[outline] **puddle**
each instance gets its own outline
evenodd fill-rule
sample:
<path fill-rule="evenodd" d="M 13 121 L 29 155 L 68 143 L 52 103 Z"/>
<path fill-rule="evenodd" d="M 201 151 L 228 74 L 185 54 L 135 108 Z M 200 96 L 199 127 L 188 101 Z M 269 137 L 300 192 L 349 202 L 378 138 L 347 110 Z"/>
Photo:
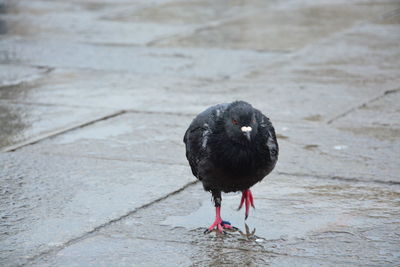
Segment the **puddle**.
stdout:
<path fill-rule="evenodd" d="M 241 238 L 256 240 L 286 240 L 294 238 L 303 238 L 308 232 L 326 228 L 328 224 L 337 220 L 337 215 L 333 214 L 325 214 L 322 216 L 310 211 L 311 208 L 306 205 L 300 205 L 300 208 L 287 206 L 284 202 L 271 199 L 258 199 L 255 195 L 255 201 L 256 209 L 251 209 L 248 219 L 244 221 L 244 207 L 239 211 L 236 210 L 240 200 L 240 194 L 223 196 L 221 213 L 222 219 L 228 221 L 234 226 L 240 229 L 239 231 L 232 233 Z M 189 214 L 184 216 L 169 216 L 160 224 L 175 227 L 182 227 L 189 230 L 198 229 L 206 229 L 214 220 L 215 212 L 213 204 L 209 199 L 202 201 L 200 207 Z"/>
<path fill-rule="evenodd" d="M 215 215 L 215 209 L 213 203 L 210 199 L 202 201 L 200 208 L 196 210 L 188 215 L 184 216 L 170 216 L 165 219 L 161 224 L 176 227 L 182 227 L 190 229 L 203 228 L 205 229 L 207 227 L 214 221 Z M 239 222 L 244 221 L 244 210 L 238 211 L 234 210 L 232 206 L 237 200 L 237 206 L 240 201 L 240 194 L 235 195 L 223 196 L 223 202 L 221 210 L 221 215 L 223 219 L 230 222 L 234 226 L 238 227 Z"/>

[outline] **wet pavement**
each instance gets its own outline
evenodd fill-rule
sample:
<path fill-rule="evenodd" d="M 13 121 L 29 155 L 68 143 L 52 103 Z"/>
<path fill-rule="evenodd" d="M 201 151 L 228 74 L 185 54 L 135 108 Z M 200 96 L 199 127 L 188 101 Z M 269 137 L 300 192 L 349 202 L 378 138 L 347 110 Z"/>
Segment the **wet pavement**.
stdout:
<path fill-rule="evenodd" d="M 294 1 L 286 0 L 260 1 L 156 0 L 152 1 L 104 0 L 82 1 L 40 1 L 0 0 L 0 266 L 265 266 L 398 266 L 400 262 L 400 14 L 400 1 Z M 236 211 L 240 194 L 223 195 L 222 217 L 241 229 L 227 235 L 203 234 L 205 227 L 212 223 L 214 212 L 210 196 L 192 176 L 184 155 L 183 134 L 194 115 L 212 104 L 244 99 L 270 116 L 275 125 L 281 150 L 277 167 L 265 180 L 253 187 L 256 207 L 245 222 L 244 211 Z"/>

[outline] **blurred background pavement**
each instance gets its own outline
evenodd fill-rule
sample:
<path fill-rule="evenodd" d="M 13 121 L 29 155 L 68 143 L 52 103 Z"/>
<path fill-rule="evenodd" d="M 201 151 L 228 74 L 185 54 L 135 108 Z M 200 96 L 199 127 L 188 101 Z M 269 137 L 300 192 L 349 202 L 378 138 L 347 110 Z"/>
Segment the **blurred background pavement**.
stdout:
<path fill-rule="evenodd" d="M 396 0 L 311 1 L 277 0 L 136 0 L 52 0 L 0 0 L 0 178 L 0 265 L 5 266 L 265 266 L 352 266 L 399 266 L 400 260 L 400 2 Z M 225 236 L 202 234 L 214 218 L 210 196 L 192 176 L 184 155 L 183 134 L 195 115 L 210 105 L 238 100 L 246 100 L 269 116 L 275 125 L 281 150 L 277 168 L 264 181 L 254 187 L 255 207 L 245 225 L 243 211 L 236 211 L 240 194 L 223 195 L 223 216 L 242 230 Z"/>

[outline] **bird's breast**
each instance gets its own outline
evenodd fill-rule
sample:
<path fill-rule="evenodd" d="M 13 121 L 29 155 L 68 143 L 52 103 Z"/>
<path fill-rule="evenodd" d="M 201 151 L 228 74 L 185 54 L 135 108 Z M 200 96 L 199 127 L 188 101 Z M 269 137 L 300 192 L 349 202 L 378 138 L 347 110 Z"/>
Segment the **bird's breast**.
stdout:
<path fill-rule="evenodd" d="M 266 164 L 266 157 L 263 156 L 262 153 L 251 147 L 232 146 L 229 148 L 222 148 L 215 152 L 213 159 L 215 166 L 222 169 L 223 172 L 228 173 L 233 177 L 239 177 L 253 176 L 261 170 L 259 169 L 263 169 Z"/>

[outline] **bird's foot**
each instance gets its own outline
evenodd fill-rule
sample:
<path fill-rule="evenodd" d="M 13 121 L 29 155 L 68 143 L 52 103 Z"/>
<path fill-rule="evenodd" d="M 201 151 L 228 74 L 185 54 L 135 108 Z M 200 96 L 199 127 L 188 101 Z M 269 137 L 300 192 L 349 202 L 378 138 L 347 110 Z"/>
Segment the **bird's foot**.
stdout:
<path fill-rule="evenodd" d="M 235 230 L 239 229 L 233 226 L 232 226 L 230 222 L 222 220 L 221 218 L 216 218 L 216 219 L 212 225 L 208 228 L 206 229 L 204 233 L 207 234 L 211 232 L 215 229 L 220 233 L 226 234 L 227 233 L 223 230 L 226 229 Z"/>
<path fill-rule="evenodd" d="M 242 196 L 240 204 L 238 208 L 239 211 L 242 207 L 244 202 L 245 206 L 245 219 L 249 218 L 248 217 L 250 205 L 255 209 L 253 197 L 250 189 L 247 189 L 242 192 Z"/>

